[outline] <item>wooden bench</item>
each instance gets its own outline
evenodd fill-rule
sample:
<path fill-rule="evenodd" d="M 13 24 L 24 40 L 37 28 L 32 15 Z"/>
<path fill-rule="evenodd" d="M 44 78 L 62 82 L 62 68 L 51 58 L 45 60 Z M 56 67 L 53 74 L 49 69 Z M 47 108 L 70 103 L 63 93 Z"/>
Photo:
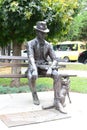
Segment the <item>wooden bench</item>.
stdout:
<path fill-rule="evenodd" d="M 7 56 L 3 55 L 1 56 L 0 57 L 0 67 L 12 67 L 10 68 L 14 67 L 18 68 L 19 67 L 26 67 L 27 68 L 28 67 L 28 63 L 24 62 L 22 62 L 28 60 L 28 58 L 27 57 L 17 56 Z M 12 74 L 0 74 L 0 78 L 27 78 L 27 75 L 24 73 L 23 75 L 22 73 L 18 74 L 14 74 L 10 73 Z M 73 77 L 77 75 L 67 74 L 59 74 L 63 77 Z M 58 67 L 58 69 L 62 67 L 67 67 L 64 65 L 60 64 Z M 17 63 L 14 62 L 16 59 Z M 44 76 L 39 76 L 42 77 Z"/>

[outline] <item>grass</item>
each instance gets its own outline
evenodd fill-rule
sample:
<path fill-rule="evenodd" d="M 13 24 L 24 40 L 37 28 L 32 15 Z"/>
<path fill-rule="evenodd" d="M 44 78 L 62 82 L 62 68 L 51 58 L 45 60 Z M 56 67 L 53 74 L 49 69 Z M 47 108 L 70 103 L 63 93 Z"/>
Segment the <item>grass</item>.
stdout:
<path fill-rule="evenodd" d="M 62 69 L 67 70 L 74 70 L 87 71 L 87 64 L 74 64 L 70 63 L 72 64 L 66 64 L 66 68 L 62 68 Z"/>
<path fill-rule="evenodd" d="M 74 92 L 85 93 L 87 93 L 87 78 L 80 77 L 76 77 L 74 78 L 70 78 L 71 83 L 70 86 L 70 90 Z"/>
<path fill-rule="evenodd" d="M 4 78 L 2 79 L 1 77 L 0 82 L 1 80 L 0 85 L 0 94 L 1 94 L 5 93 L 3 94 L 10 93 L 14 93 L 29 92 L 30 90 L 28 84 L 28 79 L 24 78 L 21 78 L 20 84 L 22 85 L 18 87 L 13 86 L 15 87 L 10 87 L 10 85 L 11 79 L 9 78 Z M 50 78 L 39 78 L 37 81 L 37 87 L 36 85 L 37 91 L 47 91 L 52 89 L 53 87 L 52 88 L 53 80 Z"/>
<path fill-rule="evenodd" d="M 1 84 L 1 81 L 0 84 L 0 94 L 13 93 L 29 92 L 30 92 L 30 90 L 28 84 L 28 80 L 26 79 L 21 79 L 21 85 L 23 86 L 17 87 L 9 87 L 10 82 L 9 81 L 11 80 L 10 78 L 8 82 L 7 83 L 9 85 L 6 85 L 6 83 L 4 85 L 5 80 L 7 81 L 8 79 L 3 79 Z M 77 77 L 71 77 L 70 80 L 71 81 L 70 86 L 70 91 L 82 93 L 87 93 L 87 78 Z M 46 91 L 53 90 L 53 80 L 50 78 L 39 78 L 37 81 L 37 87 L 36 85 L 37 91 Z M 23 81 L 23 85 L 22 83 Z M 24 83 L 25 81 L 25 85 Z"/>

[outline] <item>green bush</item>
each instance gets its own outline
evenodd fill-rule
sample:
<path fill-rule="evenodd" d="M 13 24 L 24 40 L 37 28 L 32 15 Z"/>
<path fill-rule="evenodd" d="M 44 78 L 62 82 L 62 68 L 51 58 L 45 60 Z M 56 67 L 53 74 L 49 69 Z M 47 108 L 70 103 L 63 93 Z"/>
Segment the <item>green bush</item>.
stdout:
<path fill-rule="evenodd" d="M 15 93 L 16 93 L 29 92 L 30 91 L 28 86 L 16 87 L 12 87 L 12 88 L 8 86 L 3 86 L 5 87 L 1 86 L 0 87 L 0 94 Z"/>
<path fill-rule="evenodd" d="M 87 93 L 87 78 L 77 77 L 74 77 L 70 78 L 71 83 L 70 84 L 70 91 L 78 92 L 83 93 Z M 26 85 L 23 85 L 19 87 L 11 87 L 5 84 L 5 86 L 1 85 L 0 86 L 0 94 L 13 93 L 19 93 L 26 92 L 30 92 L 30 90 L 27 82 Z M 50 78 L 40 78 L 37 80 L 37 84 L 36 88 L 38 92 L 41 91 L 46 91 L 53 90 L 53 80 Z M 5 82 L 5 79 L 3 79 L 4 81 L 2 82 Z M 9 80 L 8 78 L 8 82 L 11 82 Z M 26 79 L 22 79 L 25 80 L 26 83 Z M 7 79 L 6 80 L 7 82 Z"/>

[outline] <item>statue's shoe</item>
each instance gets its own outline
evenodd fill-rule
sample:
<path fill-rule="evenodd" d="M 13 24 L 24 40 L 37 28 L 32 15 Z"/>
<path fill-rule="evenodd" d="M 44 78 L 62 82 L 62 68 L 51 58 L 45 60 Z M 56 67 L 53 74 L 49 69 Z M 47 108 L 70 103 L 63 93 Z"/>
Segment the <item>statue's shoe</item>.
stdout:
<path fill-rule="evenodd" d="M 33 102 L 35 105 L 39 105 L 40 103 L 40 101 L 38 100 L 33 100 Z"/>
<path fill-rule="evenodd" d="M 35 105 L 39 105 L 40 103 L 39 99 L 36 92 L 35 92 L 32 94 L 33 98 L 33 102 Z"/>

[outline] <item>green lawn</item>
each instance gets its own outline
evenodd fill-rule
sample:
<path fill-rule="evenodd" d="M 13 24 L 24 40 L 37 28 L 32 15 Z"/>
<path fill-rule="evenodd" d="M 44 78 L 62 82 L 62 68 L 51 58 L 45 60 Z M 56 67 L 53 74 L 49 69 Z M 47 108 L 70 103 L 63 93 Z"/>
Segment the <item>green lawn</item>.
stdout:
<path fill-rule="evenodd" d="M 67 70 L 78 70 L 85 71 L 86 70 L 87 72 L 87 64 L 74 64 L 70 63 L 72 64 L 66 64 L 66 68 L 62 68 L 62 69 Z"/>
<path fill-rule="evenodd" d="M 10 84 L 11 79 L 0 79 L 0 94 L 7 93 L 16 93 L 25 92 L 29 92 L 30 90 L 28 86 L 28 80 L 26 79 L 21 79 L 21 86 L 19 87 L 13 87 L 11 88 L 9 84 Z M 87 78 L 77 77 L 74 77 L 70 78 L 71 83 L 70 84 L 70 91 L 78 92 L 83 93 L 87 93 Z M 48 91 L 53 89 L 52 85 L 53 87 L 53 80 L 50 78 L 40 78 L 37 80 L 37 84 L 36 88 L 37 86 L 37 91 Z"/>
<path fill-rule="evenodd" d="M 70 90 L 75 92 L 86 93 L 87 93 L 87 78 L 79 77 L 73 77 L 75 78 L 70 78 L 71 80 Z"/>

